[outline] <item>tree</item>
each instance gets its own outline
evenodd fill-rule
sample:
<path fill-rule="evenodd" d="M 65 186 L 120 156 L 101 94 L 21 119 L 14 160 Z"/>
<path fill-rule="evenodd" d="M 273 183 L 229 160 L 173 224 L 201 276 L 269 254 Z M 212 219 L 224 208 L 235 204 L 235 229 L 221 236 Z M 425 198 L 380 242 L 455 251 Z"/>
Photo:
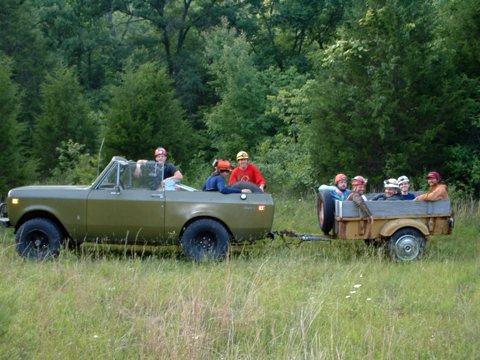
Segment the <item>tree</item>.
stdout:
<path fill-rule="evenodd" d="M 209 62 L 209 70 L 213 78 L 211 84 L 220 100 L 209 112 L 206 116 L 206 124 L 213 143 L 213 147 L 217 149 L 220 156 L 227 157 L 231 156 L 242 149 L 249 151 L 262 141 L 269 129 L 269 124 L 265 122 L 264 114 L 266 93 L 265 88 L 261 83 L 258 72 L 255 67 L 244 35 L 238 35 L 234 29 L 229 29 L 226 20 L 222 26 L 209 33 L 207 37 L 207 45 L 206 52 Z"/>
<path fill-rule="evenodd" d="M 3 199 L 9 189 L 19 183 L 17 183 L 22 166 L 22 162 L 18 148 L 21 129 L 17 119 L 20 108 L 21 97 L 17 86 L 12 80 L 11 61 L 0 53 L 0 142 L 2 145 L 2 150 L 0 153 L 0 168 L 4 170 L 0 172 L 0 199 Z"/>
<path fill-rule="evenodd" d="M 97 142 L 95 128 L 89 116 L 89 106 L 83 94 L 74 70 L 60 64 L 52 73 L 47 75 L 45 82 L 41 85 L 41 113 L 36 120 L 34 142 L 37 150 L 34 154 L 40 158 L 41 172 L 44 176 L 49 174 L 50 170 L 56 167 L 58 163 L 58 157 L 57 148 L 61 146 L 62 141 L 66 141 L 70 139 L 81 144 L 85 144 L 88 152 L 96 149 Z"/>
<path fill-rule="evenodd" d="M 461 134 L 464 119 L 457 116 L 462 109 L 461 84 L 456 76 L 450 55 L 435 37 L 434 13 L 429 1 L 373 1 L 357 2 L 352 11 L 354 17 L 340 31 L 341 37 L 321 54 L 317 85 L 311 96 L 312 111 L 311 151 L 316 177 L 325 181 L 333 174 L 340 171 L 355 175 L 359 173 L 372 177 L 378 183 L 386 177 L 393 177 L 400 173 L 415 174 L 421 169 L 430 168 L 442 169 L 450 146 L 455 143 L 455 135 Z"/>
<path fill-rule="evenodd" d="M 156 147 L 163 146 L 169 151 L 169 157 L 173 156 L 178 162 L 186 162 L 195 148 L 196 144 L 195 136 L 183 117 L 183 112 L 179 103 L 174 97 L 171 81 L 166 72 L 158 63 L 148 63 L 136 69 L 130 69 L 123 75 L 121 84 L 112 90 L 112 98 L 110 106 L 107 112 L 107 121 L 105 135 L 105 141 L 106 153 L 108 158 L 114 155 L 123 155 L 130 159 L 136 159 L 150 157 Z"/>

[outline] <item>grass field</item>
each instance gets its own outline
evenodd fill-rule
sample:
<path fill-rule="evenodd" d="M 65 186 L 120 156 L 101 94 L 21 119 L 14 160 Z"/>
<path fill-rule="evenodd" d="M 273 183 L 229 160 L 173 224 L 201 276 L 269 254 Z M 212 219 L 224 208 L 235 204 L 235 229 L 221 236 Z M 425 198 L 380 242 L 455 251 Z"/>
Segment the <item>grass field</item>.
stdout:
<path fill-rule="evenodd" d="M 14 238 L 11 230 L 0 229 L 0 359 L 478 359 L 480 354 L 480 210 L 477 201 L 456 205 L 457 223 L 453 235 L 431 239 L 424 260 L 405 264 L 392 263 L 378 250 L 367 248 L 362 242 L 340 241 L 301 244 L 292 240 L 264 241 L 255 246 L 235 248 L 225 262 L 193 264 L 176 252 L 160 249 L 147 256 L 141 251 L 84 246 L 80 255 L 63 251 L 58 260 L 42 263 L 22 260 L 15 252 Z M 305 233 L 319 232 L 311 199 L 287 199 L 277 198 L 274 229 L 292 229 Z"/>

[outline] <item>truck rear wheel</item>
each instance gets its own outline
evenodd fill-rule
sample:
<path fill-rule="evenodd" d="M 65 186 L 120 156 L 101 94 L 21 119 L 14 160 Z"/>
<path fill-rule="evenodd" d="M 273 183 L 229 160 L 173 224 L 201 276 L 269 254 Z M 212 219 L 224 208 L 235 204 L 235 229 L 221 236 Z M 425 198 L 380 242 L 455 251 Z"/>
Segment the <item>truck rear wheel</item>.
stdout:
<path fill-rule="evenodd" d="M 425 248 L 426 242 L 424 235 L 416 229 L 410 228 L 404 228 L 395 232 L 387 241 L 387 252 L 392 260 L 401 262 L 418 260 L 423 256 Z"/>
<path fill-rule="evenodd" d="M 332 229 L 334 224 L 335 210 L 335 205 L 334 200 L 331 196 L 330 191 L 322 190 L 318 192 L 317 201 L 317 212 L 318 222 L 320 227 L 324 234 L 328 234 Z"/>
<path fill-rule="evenodd" d="M 228 232 L 224 226 L 217 221 L 209 219 L 201 219 L 190 224 L 182 235 L 181 242 L 183 250 L 186 256 L 197 262 L 210 259 L 215 260 L 221 260 L 226 257 L 230 243 L 230 237 Z"/>

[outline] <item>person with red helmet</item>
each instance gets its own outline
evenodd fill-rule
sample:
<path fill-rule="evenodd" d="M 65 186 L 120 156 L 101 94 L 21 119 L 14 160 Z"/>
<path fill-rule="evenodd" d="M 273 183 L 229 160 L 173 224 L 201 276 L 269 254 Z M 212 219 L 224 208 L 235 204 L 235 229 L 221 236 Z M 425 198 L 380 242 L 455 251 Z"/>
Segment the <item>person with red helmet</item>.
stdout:
<path fill-rule="evenodd" d="M 253 164 L 249 162 L 249 155 L 245 151 L 241 151 L 237 153 L 236 158 L 238 165 L 233 171 L 230 177 L 228 182 L 230 186 L 238 182 L 250 182 L 256 184 L 263 192 L 266 185 L 266 181 L 261 173 L 257 167 Z"/>
<path fill-rule="evenodd" d="M 447 191 L 447 186 L 440 183 L 441 177 L 439 173 L 435 171 L 430 171 L 427 176 L 427 181 L 430 188 L 428 192 L 420 195 L 415 198 L 415 200 L 436 201 L 449 198 Z"/>
<path fill-rule="evenodd" d="M 231 187 L 225 185 L 225 180 L 228 175 L 232 170 L 230 162 L 226 160 L 215 160 L 213 164 L 215 168 L 215 170 L 212 174 L 206 181 L 202 189 L 204 191 L 218 191 L 224 194 L 237 193 L 251 193 L 251 189 L 238 189 Z"/>
<path fill-rule="evenodd" d="M 156 190 L 162 187 L 167 180 L 176 181 L 181 181 L 183 177 L 182 173 L 171 163 L 166 163 L 167 157 L 167 153 L 166 149 L 162 147 L 155 148 L 154 154 L 155 162 L 144 160 L 138 160 L 136 168 L 134 174 L 138 177 L 142 175 L 141 167 L 148 163 L 152 163 L 152 165 L 155 170 L 155 175 L 152 186 L 152 189 Z"/>
<path fill-rule="evenodd" d="M 345 201 L 348 196 L 349 196 L 351 192 L 352 191 L 348 189 L 348 182 L 347 177 L 344 173 L 340 173 L 335 176 L 334 182 L 335 180 L 335 186 L 325 185 L 322 184 L 319 188 L 319 192 L 321 190 L 330 190 L 331 192 L 331 197 L 334 199 L 341 201 Z"/>
<path fill-rule="evenodd" d="M 361 176 L 357 176 L 352 179 L 352 191 L 346 200 L 349 201 L 353 201 L 355 204 L 363 213 L 367 215 L 371 224 L 373 224 L 374 220 L 373 216 L 365 202 L 366 198 L 365 198 L 364 194 L 366 190 L 366 185 L 368 180 Z"/>

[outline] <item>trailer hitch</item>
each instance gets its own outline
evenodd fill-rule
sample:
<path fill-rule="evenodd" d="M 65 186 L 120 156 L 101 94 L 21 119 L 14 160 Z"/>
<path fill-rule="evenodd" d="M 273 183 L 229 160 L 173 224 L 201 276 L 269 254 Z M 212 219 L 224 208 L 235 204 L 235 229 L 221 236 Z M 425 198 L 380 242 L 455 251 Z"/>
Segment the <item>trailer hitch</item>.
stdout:
<path fill-rule="evenodd" d="M 283 238 L 287 237 L 291 237 L 296 238 L 302 241 L 328 241 L 332 240 L 332 237 L 328 235 L 308 234 L 300 234 L 295 231 L 291 230 L 279 230 L 277 231 L 273 231 L 271 232 L 272 236 L 278 235 L 282 237 Z"/>

